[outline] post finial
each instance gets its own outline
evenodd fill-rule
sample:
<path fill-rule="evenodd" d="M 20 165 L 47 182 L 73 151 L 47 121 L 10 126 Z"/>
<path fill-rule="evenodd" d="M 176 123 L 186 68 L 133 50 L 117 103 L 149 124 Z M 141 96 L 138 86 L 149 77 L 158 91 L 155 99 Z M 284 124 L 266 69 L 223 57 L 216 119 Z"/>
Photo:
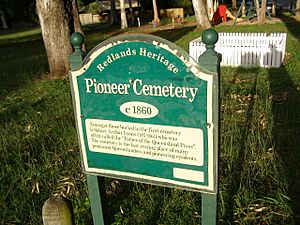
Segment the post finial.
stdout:
<path fill-rule="evenodd" d="M 198 59 L 199 64 L 203 67 L 209 71 L 219 73 L 220 69 L 220 63 L 222 59 L 220 54 L 215 51 L 215 44 L 217 43 L 219 34 L 213 29 L 208 29 L 202 32 L 202 42 L 205 44 L 206 50 Z"/>
<path fill-rule="evenodd" d="M 205 45 L 210 45 L 208 46 L 215 45 L 217 43 L 218 39 L 218 33 L 213 29 L 206 29 L 202 34 L 202 40 Z"/>
<path fill-rule="evenodd" d="M 71 44 L 75 47 L 80 46 L 81 48 L 81 46 L 84 42 L 84 38 L 82 34 L 78 32 L 76 32 L 71 35 L 70 40 Z"/>
<path fill-rule="evenodd" d="M 72 34 L 70 38 L 70 43 L 74 46 L 74 50 L 73 54 L 69 56 L 69 60 L 71 68 L 71 70 L 76 70 L 80 68 L 81 66 L 82 61 L 84 54 L 84 53 L 81 48 L 84 42 L 84 37 L 81 33 L 77 32 L 76 32 Z"/>

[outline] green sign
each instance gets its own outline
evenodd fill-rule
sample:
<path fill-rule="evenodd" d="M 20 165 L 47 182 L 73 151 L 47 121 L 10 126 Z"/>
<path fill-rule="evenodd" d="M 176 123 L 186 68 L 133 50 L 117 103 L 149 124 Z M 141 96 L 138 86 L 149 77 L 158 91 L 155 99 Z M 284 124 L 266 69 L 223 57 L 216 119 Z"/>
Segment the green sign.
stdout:
<path fill-rule="evenodd" d="M 199 67 L 186 53 L 175 45 L 163 39 L 148 35 L 126 35 L 110 39 L 100 44 L 85 58 L 82 68 L 71 72 L 72 91 L 84 169 L 86 173 L 107 176 L 159 185 L 216 193 L 217 181 L 217 155 L 214 142 L 213 97 L 215 84 L 212 74 Z"/>

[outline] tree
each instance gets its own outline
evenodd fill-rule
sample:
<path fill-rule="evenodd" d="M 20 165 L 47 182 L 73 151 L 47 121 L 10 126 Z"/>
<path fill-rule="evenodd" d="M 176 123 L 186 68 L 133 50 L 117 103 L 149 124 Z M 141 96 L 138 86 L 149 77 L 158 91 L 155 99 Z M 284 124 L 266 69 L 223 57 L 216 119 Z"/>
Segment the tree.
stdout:
<path fill-rule="evenodd" d="M 214 1 L 212 0 L 206 0 L 207 7 L 207 11 L 208 17 L 210 20 L 213 18 L 214 12 Z"/>
<path fill-rule="evenodd" d="M 115 4 L 115 0 L 110 0 L 111 8 L 111 19 L 110 24 L 113 25 L 117 23 L 118 21 L 117 13 Z"/>
<path fill-rule="evenodd" d="M 206 9 L 206 3 L 205 5 L 204 0 L 192 0 L 193 7 L 194 9 L 197 22 L 198 27 L 201 26 L 205 28 L 209 28 L 211 26 L 210 23 Z"/>
<path fill-rule="evenodd" d="M 95 1 L 96 0 L 77 0 L 77 5 L 80 7 L 87 5 Z"/>
<path fill-rule="evenodd" d="M 158 15 L 158 9 L 156 0 L 152 0 L 153 5 L 153 9 L 154 17 L 153 21 L 152 21 L 155 26 L 159 24 L 160 22 Z"/>
<path fill-rule="evenodd" d="M 267 0 L 262 0 L 261 3 L 261 12 L 260 10 L 261 16 L 261 21 L 258 22 L 261 24 L 265 23 L 266 15 L 266 8 Z"/>
<path fill-rule="evenodd" d="M 135 24 L 134 23 L 134 15 L 132 5 L 132 1 L 130 0 L 129 1 L 130 14 L 131 20 L 131 25 Z"/>
<path fill-rule="evenodd" d="M 237 10 L 237 0 L 232 0 L 232 9 L 234 14 L 236 14 Z"/>
<path fill-rule="evenodd" d="M 71 24 L 71 30 L 69 31 L 73 32 L 71 34 L 74 32 L 79 32 L 83 34 L 83 31 L 81 25 L 79 14 L 78 6 L 76 0 L 71 0 L 72 4 L 71 14 L 70 16 L 71 20 L 70 22 L 74 21 L 73 22 L 73 24 Z M 83 47 L 85 51 L 85 44 Z"/>
<path fill-rule="evenodd" d="M 277 4 L 276 0 L 273 0 L 272 3 L 272 8 L 271 15 L 274 17 L 276 17 L 276 2 Z"/>
<path fill-rule="evenodd" d="M 128 28 L 127 17 L 126 18 L 125 4 L 124 0 L 120 0 L 121 17 L 121 29 L 125 29 Z"/>
<path fill-rule="evenodd" d="M 256 5 L 256 9 L 257 15 L 258 24 L 262 24 L 265 23 L 266 7 L 266 0 L 262 0 L 260 5 L 259 0 L 255 0 Z"/>
<path fill-rule="evenodd" d="M 246 0 L 242 0 L 242 16 L 243 18 L 246 17 Z"/>
<path fill-rule="evenodd" d="M 71 53 L 72 49 L 71 45 L 69 41 L 70 36 L 74 31 L 78 32 L 82 32 L 80 24 L 77 5 L 76 0 L 36 0 L 36 9 L 39 19 L 44 43 L 47 55 L 49 67 L 49 71 L 51 76 L 63 76 L 68 73 L 69 67 L 68 57 Z"/>
<path fill-rule="evenodd" d="M 36 21 L 37 20 L 35 12 L 35 0 L 1 0 L 0 3 L 5 14 L 8 21 Z"/>
<path fill-rule="evenodd" d="M 296 5 L 296 18 L 299 22 L 300 20 L 300 0 L 297 0 Z"/>

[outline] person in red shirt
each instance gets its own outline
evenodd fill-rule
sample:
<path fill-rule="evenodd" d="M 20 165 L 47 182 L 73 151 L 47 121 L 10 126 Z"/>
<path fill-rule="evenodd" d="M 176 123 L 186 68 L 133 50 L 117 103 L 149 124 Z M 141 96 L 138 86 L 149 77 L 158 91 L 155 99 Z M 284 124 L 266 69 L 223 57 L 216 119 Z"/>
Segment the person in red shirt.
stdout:
<path fill-rule="evenodd" d="M 220 4 L 217 9 L 213 16 L 213 17 L 212 21 L 214 25 L 216 25 L 222 22 L 227 22 L 227 18 L 229 18 L 235 21 L 236 17 L 233 16 L 227 8 L 228 7 L 224 4 Z M 238 21 L 242 21 L 242 19 L 238 18 L 237 17 L 237 22 Z"/>
<path fill-rule="evenodd" d="M 227 6 L 224 4 L 220 4 L 217 8 L 216 12 L 214 13 L 212 21 L 213 21 L 214 25 L 216 25 L 222 22 L 227 22 L 227 16 L 226 12 L 227 10 Z"/>

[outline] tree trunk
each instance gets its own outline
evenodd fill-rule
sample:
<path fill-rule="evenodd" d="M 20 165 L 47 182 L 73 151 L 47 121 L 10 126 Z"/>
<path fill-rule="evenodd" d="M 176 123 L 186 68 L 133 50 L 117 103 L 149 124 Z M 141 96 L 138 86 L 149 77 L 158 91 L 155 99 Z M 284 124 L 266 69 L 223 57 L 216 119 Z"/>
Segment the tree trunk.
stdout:
<path fill-rule="evenodd" d="M 245 18 L 246 16 L 246 0 L 243 0 L 242 3 L 243 4 L 242 7 L 242 17 Z"/>
<path fill-rule="evenodd" d="M 157 4 L 156 0 L 152 0 L 153 4 L 153 10 L 154 16 L 153 23 L 154 25 L 158 25 L 160 22 L 158 14 L 158 11 Z"/>
<path fill-rule="evenodd" d="M 127 18 L 126 16 L 125 5 L 124 0 L 120 0 L 121 17 L 121 29 L 125 29 L 128 28 Z"/>
<path fill-rule="evenodd" d="M 82 28 L 79 16 L 79 12 L 77 2 L 76 0 L 71 0 L 72 2 L 72 9 L 70 11 L 72 12 L 71 17 L 70 23 L 69 24 L 70 30 L 70 34 L 75 33 L 73 32 L 78 32 L 85 36 L 83 31 Z M 86 51 L 86 43 L 83 43 L 82 49 L 85 53 Z M 73 18 L 73 22 L 72 24 L 72 20 Z"/>
<path fill-rule="evenodd" d="M 257 19 L 258 23 L 261 24 L 261 15 L 260 11 L 261 11 L 259 0 L 255 0 L 256 7 L 256 11 Z"/>
<path fill-rule="evenodd" d="M 209 20 L 211 20 L 213 18 L 214 10 L 214 5 L 213 0 L 207 0 L 206 5 L 207 3 L 207 12 Z"/>
<path fill-rule="evenodd" d="M 271 15 L 274 17 L 276 17 L 276 0 L 273 0 L 272 3 L 272 10 Z"/>
<path fill-rule="evenodd" d="M 132 1 L 131 0 L 127 1 L 129 2 L 130 13 L 131 21 L 131 25 L 135 24 L 134 23 L 134 15 L 132 5 Z"/>
<path fill-rule="evenodd" d="M 0 6 L 0 16 L 3 28 L 4 29 L 8 29 L 8 27 L 5 16 L 4 12 L 1 7 L 1 4 Z"/>
<path fill-rule="evenodd" d="M 235 16 L 237 12 L 237 0 L 232 0 L 232 11 L 234 12 L 232 12 Z"/>
<path fill-rule="evenodd" d="M 264 24 L 265 23 L 266 15 L 266 6 L 267 0 L 262 0 L 261 5 L 261 12 L 260 10 L 261 15 L 261 19 L 260 24 Z"/>
<path fill-rule="evenodd" d="M 140 0 L 137 0 L 138 10 L 138 17 L 140 17 L 141 13 L 141 5 Z"/>
<path fill-rule="evenodd" d="M 37 12 L 39 19 L 44 43 L 47 55 L 49 67 L 50 76 L 55 77 L 60 77 L 65 76 L 68 72 L 69 68 L 69 64 L 68 57 L 72 52 L 72 48 L 69 40 L 70 34 L 74 31 L 81 31 L 80 23 L 78 17 L 78 11 L 72 7 L 76 4 L 75 0 L 36 0 L 36 6 Z"/>
<path fill-rule="evenodd" d="M 79 17 L 79 13 L 77 4 L 76 0 L 71 0 L 72 2 L 72 9 L 69 11 L 73 12 L 71 14 L 71 21 L 70 28 L 71 28 L 75 27 L 74 28 L 73 32 L 71 29 L 72 34 L 74 32 L 79 32 L 83 34 L 83 33 L 80 20 Z M 74 26 L 72 26 L 72 20 L 73 18 L 73 22 Z"/>
<path fill-rule="evenodd" d="M 256 2 L 256 8 L 257 16 L 258 24 L 263 24 L 265 23 L 266 11 L 266 0 L 262 0 L 261 4 L 260 6 L 259 0 L 255 0 Z"/>
<path fill-rule="evenodd" d="M 209 21 L 206 9 L 206 6 L 203 0 L 192 0 L 193 7 L 194 9 L 197 22 L 197 26 L 199 27 L 200 26 L 204 28 L 210 28 L 211 26 L 210 21 Z"/>
<path fill-rule="evenodd" d="M 297 0 L 296 5 L 296 18 L 299 22 L 300 20 L 300 0 Z"/>
<path fill-rule="evenodd" d="M 116 11 L 115 0 L 110 0 L 111 8 L 111 19 L 110 24 L 113 25 L 117 24 L 118 20 L 117 13 Z"/>

